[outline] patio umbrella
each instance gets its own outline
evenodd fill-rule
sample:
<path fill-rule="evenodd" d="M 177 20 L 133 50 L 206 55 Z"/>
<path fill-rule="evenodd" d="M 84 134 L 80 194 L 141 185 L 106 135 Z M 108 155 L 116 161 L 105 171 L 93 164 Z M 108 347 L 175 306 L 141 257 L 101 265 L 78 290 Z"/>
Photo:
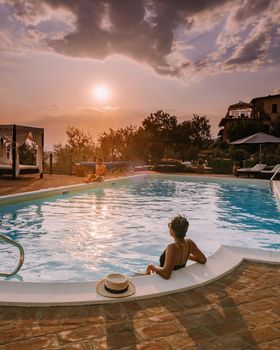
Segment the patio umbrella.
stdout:
<path fill-rule="evenodd" d="M 276 143 L 280 143 L 280 138 L 276 137 L 272 135 L 267 134 L 260 132 L 257 133 L 235 141 L 230 143 L 235 145 L 244 144 L 259 144 L 259 153 L 260 165 L 261 163 L 261 156 L 262 144 L 271 143 L 269 144 Z"/>

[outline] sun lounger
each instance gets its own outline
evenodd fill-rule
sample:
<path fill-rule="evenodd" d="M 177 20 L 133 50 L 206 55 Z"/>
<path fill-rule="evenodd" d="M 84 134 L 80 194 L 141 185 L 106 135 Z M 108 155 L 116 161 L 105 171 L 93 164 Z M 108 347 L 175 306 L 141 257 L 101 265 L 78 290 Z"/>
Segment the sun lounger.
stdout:
<path fill-rule="evenodd" d="M 247 175 L 249 178 L 251 174 L 255 176 L 268 165 L 264 164 L 256 164 L 256 165 L 250 168 L 243 168 L 237 169 L 237 178 L 240 175 Z"/>
<path fill-rule="evenodd" d="M 270 169 L 265 169 L 260 171 L 258 175 L 258 177 L 263 178 L 271 178 L 275 172 L 280 171 L 280 164 L 278 164 L 276 165 L 269 170 Z"/>

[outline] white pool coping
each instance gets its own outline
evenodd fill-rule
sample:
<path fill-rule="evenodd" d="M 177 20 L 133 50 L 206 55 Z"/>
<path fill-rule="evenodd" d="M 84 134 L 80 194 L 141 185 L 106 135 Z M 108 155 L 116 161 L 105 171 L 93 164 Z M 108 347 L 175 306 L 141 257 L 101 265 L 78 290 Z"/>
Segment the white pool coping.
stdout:
<path fill-rule="evenodd" d="M 199 286 L 204 285 L 216 280 L 229 273 L 241 264 L 243 260 L 257 261 L 267 263 L 280 264 L 280 252 L 276 251 L 261 249 L 255 249 L 227 246 L 221 246 L 218 251 L 208 258 L 207 264 L 203 265 L 196 263 L 186 267 L 178 271 L 174 271 L 170 279 L 166 280 L 157 275 L 133 277 L 129 279 L 134 283 L 136 289 L 136 293 L 130 297 L 122 298 L 106 298 L 96 293 L 96 285 L 97 281 L 79 282 L 34 282 L 0 281 L 0 305 L 29 306 L 85 305 L 96 304 L 105 304 L 126 301 L 137 300 L 160 296 L 195 288 Z M 113 185 L 117 182 L 133 181 L 148 176 L 154 176 L 141 174 L 132 176 L 106 180 L 102 183 L 81 184 L 41 190 L 0 197 L 0 205 L 7 205 L 17 202 L 38 199 L 60 194 L 77 192 L 93 188 L 101 188 Z M 274 181 L 273 190 L 280 196 L 280 187 L 279 182 Z M 228 181 L 258 182 L 261 180 L 248 180 L 227 178 Z M 157 177 L 180 177 L 185 175 L 171 175 L 153 175 Z M 210 176 L 205 176 L 204 179 L 221 180 L 221 178 Z M 195 176 L 187 176 L 191 178 Z"/>
<path fill-rule="evenodd" d="M 214 176 L 210 174 L 208 175 L 199 176 L 191 174 L 145 174 L 141 174 L 133 175 L 122 177 L 107 179 L 103 182 L 82 183 L 78 184 L 57 187 L 38 190 L 34 191 L 24 192 L 16 194 L 6 195 L 0 196 L 0 206 L 4 205 L 8 205 L 16 203 L 23 202 L 31 200 L 41 199 L 53 196 L 85 191 L 88 189 L 101 188 L 107 187 L 114 184 L 122 182 L 138 181 L 142 179 L 147 177 L 168 178 L 180 178 L 184 177 L 194 181 L 203 180 L 230 182 L 250 183 L 252 184 L 269 183 L 269 180 L 256 179 L 238 178 Z"/>
<path fill-rule="evenodd" d="M 126 301 L 132 301 L 161 296 L 191 289 L 207 284 L 218 279 L 234 270 L 237 267 L 245 260 L 267 263 L 280 264 L 280 252 L 276 251 L 261 249 L 255 249 L 227 246 L 221 246 L 218 251 L 209 257 L 205 265 L 195 263 L 180 270 L 173 272 L 169 280 L 165 280 L 158 275 L 154 275 L 135 277 L 129 278 L 135 286 L 136 292 L 134 295 L 124 298 L 107 298 L 99 295 L 96 291 L 96 285 L 97 281 L 85 282 L 49 282 L 45 283 L 37 282 L 22 282 L 0 281 L 0 305 L 21 306 L 47 306 L 80 305 L 105 304 Z"/>
<path fill-rule="evenodd" d="M 7 205 L 32 200 L 41 199 L 53 196 L 85 191 L 88 189 L 101 188 L 106 187 L 111 184 L 115 184 L 117 182 L 121 182 L 130 180 L 134 178 L 138 178 L 142 175 L 134 175 L 136 176 L 121 177 L 113 179 L 107 179 L 103 182 L 99 182 L 83 183 L 71 185 L 57 187 L 38 190 L 34 191 L 24 192 L 16 194 L 6 195 L 0 196 L 0 205 Z"/>

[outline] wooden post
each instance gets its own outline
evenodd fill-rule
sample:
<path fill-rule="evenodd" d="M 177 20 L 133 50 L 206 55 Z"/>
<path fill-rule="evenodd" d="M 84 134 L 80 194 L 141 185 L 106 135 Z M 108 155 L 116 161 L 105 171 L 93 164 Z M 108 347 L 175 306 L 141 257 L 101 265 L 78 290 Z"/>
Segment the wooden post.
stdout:
<path fill-rule="evenodd" d="M 72 164 L 73 158 L 71 154 L 70 157 L 70 174 L 68 175 L 72 175 Z"/>
<path fill-rule="evenodd" d="M 49 158 L 49 175 L 52 175 L 53 167 L 53 155 L 54 154 L 50 153 Z"/>
<path fill-rule="evenodd" d="M 43 177 L 44 161 L 44 132 L 43 132 L 41 141 L 42 143 L 42 166 L 41 164 L 42 168 L 42 171 L 40 173 L 40 179 L 44 178 Z"/>
<path fill-rule="evenodd" d="M 14 123 L 13 127 L 12 138 L 12 178 L 15 179 L 16 179 L 16 157 L 17 153 L 16 136 L 16 126 Z"/>

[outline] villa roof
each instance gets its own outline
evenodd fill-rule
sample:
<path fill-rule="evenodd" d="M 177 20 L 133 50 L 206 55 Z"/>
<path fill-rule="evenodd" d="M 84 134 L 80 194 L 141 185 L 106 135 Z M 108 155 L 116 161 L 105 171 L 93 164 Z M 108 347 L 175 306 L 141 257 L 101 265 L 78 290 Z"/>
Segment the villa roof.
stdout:
<path fill-rule="evenodd" d="M 277 95 L 270 95 L 259 97 L 253 98 L 251 101 L 251 103 L 253 103 L 257 101 L 258 100 L 266 99 L 275 98 L 280 98 L 280 94 L 275 94 Z"/>
<path fill-rule="evenodd" d="M 252 104 L 251 103 L 247 103 L 242 101 L 240 101 L 237 103 L 229 106 L 228 110 L 241 109 L 248 108 L 252 108 Z"/>

